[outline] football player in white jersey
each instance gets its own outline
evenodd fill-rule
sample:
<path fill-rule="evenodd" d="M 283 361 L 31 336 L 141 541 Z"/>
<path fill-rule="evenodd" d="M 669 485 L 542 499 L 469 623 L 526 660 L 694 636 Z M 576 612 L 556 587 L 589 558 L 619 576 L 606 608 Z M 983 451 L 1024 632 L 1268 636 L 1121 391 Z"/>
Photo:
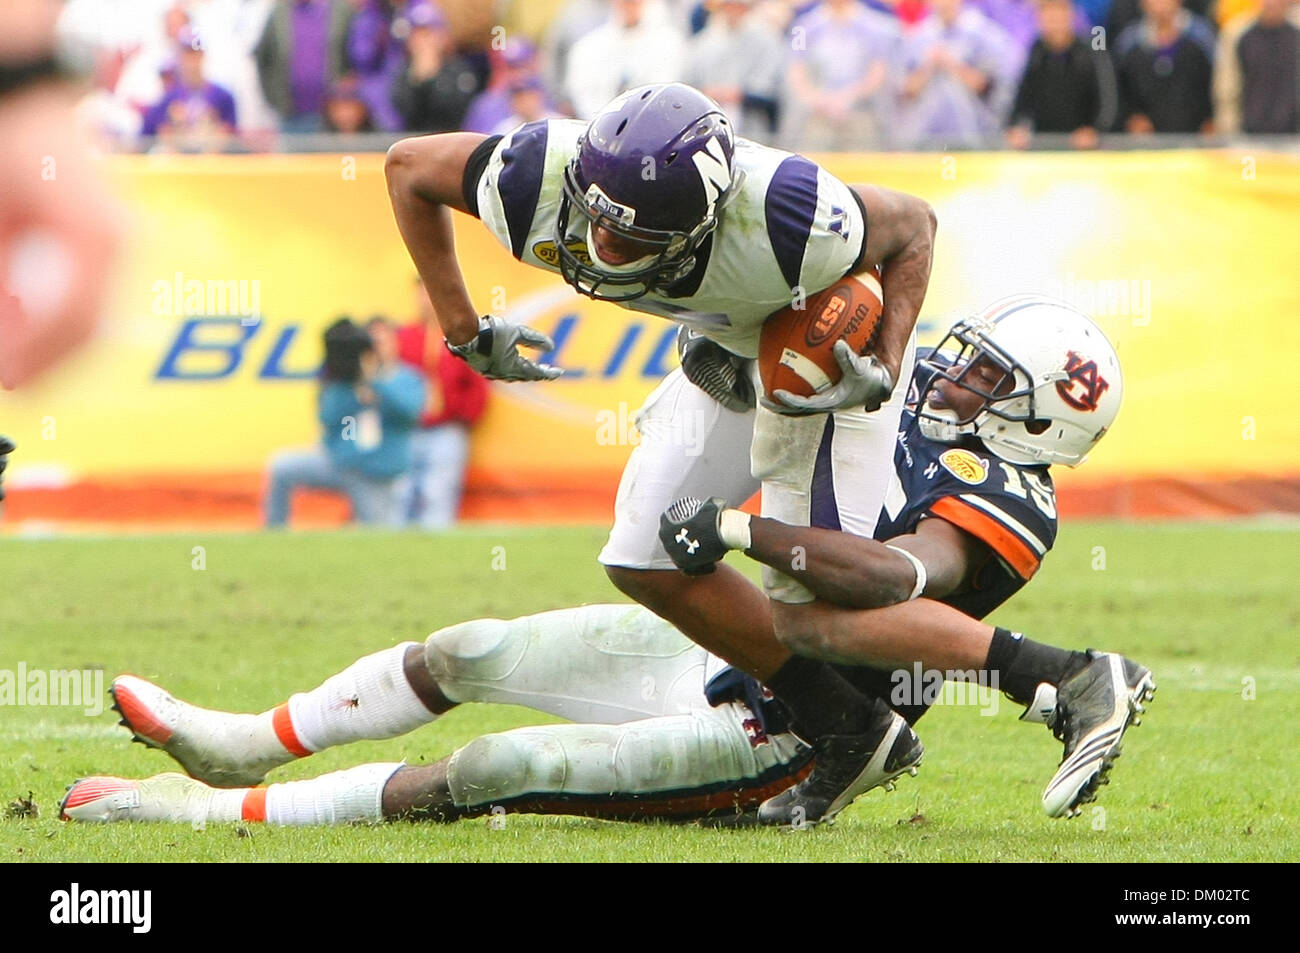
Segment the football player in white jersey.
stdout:
<path fill-rule="evenodd" d="M 136 780 L 102 777 L 79 780 L 65 797 L 61 816 L 79 820 L 267 821 L 280 824 L 319 824 L 411 816 L 448 820 L 496 811 L 579 814 L 617 819 L 757 816 L 758 803 L 806 777 L 812 752 L 790 733 L 788 715 L 755 680 L 727 667 L 641 606 L 584 606 L 507 621 L 479 619 L 437 631 L 423 644 L 405 643 L 365 657 L 319 686 L 257 716 L 200 709 L 133 675 L 114 680 L 114 704 L 137 739 L 171 753 L 189 773 Z M 822 598 L 872 611 L 877 634 L 866 641 L 829 626 L 826 643 L 845 664 L 837 671 L 857 687 L 881 695 L 910 723 L 921 717 L 934 692 L 903 677 L 917 661 L 930 671 L 962 672 L 1027 707 L 1022 720 L 1046 722 L 1065 743 L 1065 758 L 1042 798 L 1049 815 L 1072 814 L 1097 795 L 1127 729 L 1154 687 L 1148 670 L 1118 655 L 1059 650 L 974 621 L 995 609 L 1028 582 L 1057 535 L 1049 462 L 1077 465 L 1114 419 L 1121 392 L 1118 362 L 1095 325 L 1072 309 L 1037 299 L 1013 299 L 952 330 L 964 352 L 954 362 L 917 370 L 895 456 L 891 491 L 872 540 L 832 531 L 756 520 L 751 555 L 766 560 L 802 544 L 812 556 L 801 579 Z M 337 744 L 401 735 L 465 701 L 518 703 L 580 722 L 485 735 L 434 765 L 371 764 L 310 780 L 255 787 L 273 767 Z M 891 563 L 902 551 L 921 564 L 931 610 L 953 615 L 962 638 L 949 645 L 920 641 L 898 603 L 908 596 Z M 795 825 L 834 816 L 843 804 L 792 818 Z M 1070 376 L 1056 374 L 1061 346 L 1075 358 Z M 709 540 L 704 547 L 717 559 L 726 550 Z"/>
<path fill-rule="evenodd" d="M 903 398 L 893 383 L 910 375 L 914 323 L 928 283 L 936 224 L 932 209 L 921 199 L 869 185 L 848 186 L 803 157 L 735 138 L 717 104 L 688 86 L 669 84 L 632 89 L 609 104 L 590 123 L 550 120 L 525 124 L 503 138 L 461 133 L 404 140 L 391 148 L 386 167 L 395 220 L 434 303 L 450 349 L 488 377 L 510 380 L 552 379 L 561 372 L 523 357 L 518 347 L 548 348 L 546 335 L 475 311 L 456 261 L 449 209 L 477 216 L 516 259 L 557 273 L 583 294 L 672 319 L 719 346 L 712 360 L 685 363 L 693 378 L 672 372 L 648 400 L 637 421 L 642 440 L 631 456 L 617 497 L 615 523 L 600 557 L 613 584 L 709 650 L 764 682 L 791 708 L 802 735 L 818 753 L 816 770 L 824 783 L 863 790 L 920 761 L 921 742 L 882 699 L 865 696 L 823 662 L 795 657 L 777 641 L 769 599 L 735 569 L 687 579 L 678 573 L 657 537 L 659 513 L 680 497 L 718 495 L 737 506 L 764 484 L 764 510 L 793 522 L 808 522 L 809 485 L 829 414 L 835 431 L 824 439 L 843 528 L 869 536 L 884 498 Z M 756 356 L 761 323 L 771 314 L 852 274 L 877 275 L 885 304 L 873 357 L 858 356 L 842 345 L 837 355 L 844 373 L 837 385 L 809 399 L 778 392 L 754 411 L 730 391 L 741 361 Z M 784 601 L 811 605 L 812 593 L 783 575 L 771 574 L 769 593 Z M 685 418 L 704 439 L 685 446 L 679 435 Z M 878 748 L 886 765 L 867 768 Z"/>

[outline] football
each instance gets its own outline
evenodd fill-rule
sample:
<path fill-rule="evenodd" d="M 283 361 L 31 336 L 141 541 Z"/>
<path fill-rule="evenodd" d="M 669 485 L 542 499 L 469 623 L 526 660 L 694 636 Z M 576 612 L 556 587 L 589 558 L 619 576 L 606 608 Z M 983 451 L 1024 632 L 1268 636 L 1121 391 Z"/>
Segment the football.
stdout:
<path fill-rule="evenodd" d="M 875 344 L 883 306 L 881 285 L 877 277 L 869 273 L 845 278 L 830 287 L 767 318 L 761 330 L 758 363 L 764 391 L 769 395 L 780 389 L 805 398 L 836 384 L 842 374 L 832 351 L 836 342 L 843 337 L 858 355 L 868 353 Z"/>

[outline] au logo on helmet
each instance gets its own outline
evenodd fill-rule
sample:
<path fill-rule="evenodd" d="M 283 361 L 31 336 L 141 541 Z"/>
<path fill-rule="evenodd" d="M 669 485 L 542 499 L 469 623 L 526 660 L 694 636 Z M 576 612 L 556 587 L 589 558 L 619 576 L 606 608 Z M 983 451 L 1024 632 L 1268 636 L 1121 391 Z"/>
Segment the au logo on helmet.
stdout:
<path fill-rule="evenodd" d="M 1098 410 L 1098 403 L 1102 395 L 1110 385 L 1099 373 L 1095 360 L 1084 360 L 1076 351 L 1069 351 L 1067 357 L 1065 368 L 1067 378 L 1056 383 L 1057 393 L 1068 405 L 1078 410 L 1091 412 Z"/>

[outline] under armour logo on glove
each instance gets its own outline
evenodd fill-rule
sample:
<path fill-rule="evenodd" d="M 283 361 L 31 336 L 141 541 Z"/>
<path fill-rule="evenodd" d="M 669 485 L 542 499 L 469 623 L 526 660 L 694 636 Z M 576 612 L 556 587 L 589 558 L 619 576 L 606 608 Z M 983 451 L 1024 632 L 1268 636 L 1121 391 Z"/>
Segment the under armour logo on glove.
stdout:
<path fill-rule="evenodd" d="M 677 567 L 688 574 L 701 575 L 714 571 L 717 563 L 730 549 L 721 539 L 718 527 L 720 515 L 727 505 L 724 499 L 714 497 L 706 502 L 692 497 L 679 500 L 670 505 L 661 517 L 659 535 L 664 548 Z"/>

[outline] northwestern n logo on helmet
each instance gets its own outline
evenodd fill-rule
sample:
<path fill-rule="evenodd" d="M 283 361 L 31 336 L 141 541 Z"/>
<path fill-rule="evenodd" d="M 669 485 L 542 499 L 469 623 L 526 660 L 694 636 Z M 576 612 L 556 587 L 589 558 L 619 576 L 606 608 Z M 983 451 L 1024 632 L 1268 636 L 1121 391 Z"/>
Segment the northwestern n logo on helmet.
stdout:
<path fill-rule="evenodd" d="M 1098 402 L 1102 395 L 1109 388 L 1109 383 L 1099 374 L 1096 362 L 1092 360 L 1086 361 L 1075 352 L 1069 351 L 1067 357 L 1065 368 L 1067 378 L 1057 382 L 1056 387 L 1059 396 L 1070 406 L 1078 410 L 1091 412 L 1097 410 Z"/>
<path fill-rule="evenodd" d="M 706 218 L 711 218 L 715 213 L 717 200 L 731 184 L 731 174 L 723 148 L 716 136 L 711 136 L 707 142 L 704 149 L 693 154 L 692 159 L 700 175 L 704 188 L 708 208 Z"/>

